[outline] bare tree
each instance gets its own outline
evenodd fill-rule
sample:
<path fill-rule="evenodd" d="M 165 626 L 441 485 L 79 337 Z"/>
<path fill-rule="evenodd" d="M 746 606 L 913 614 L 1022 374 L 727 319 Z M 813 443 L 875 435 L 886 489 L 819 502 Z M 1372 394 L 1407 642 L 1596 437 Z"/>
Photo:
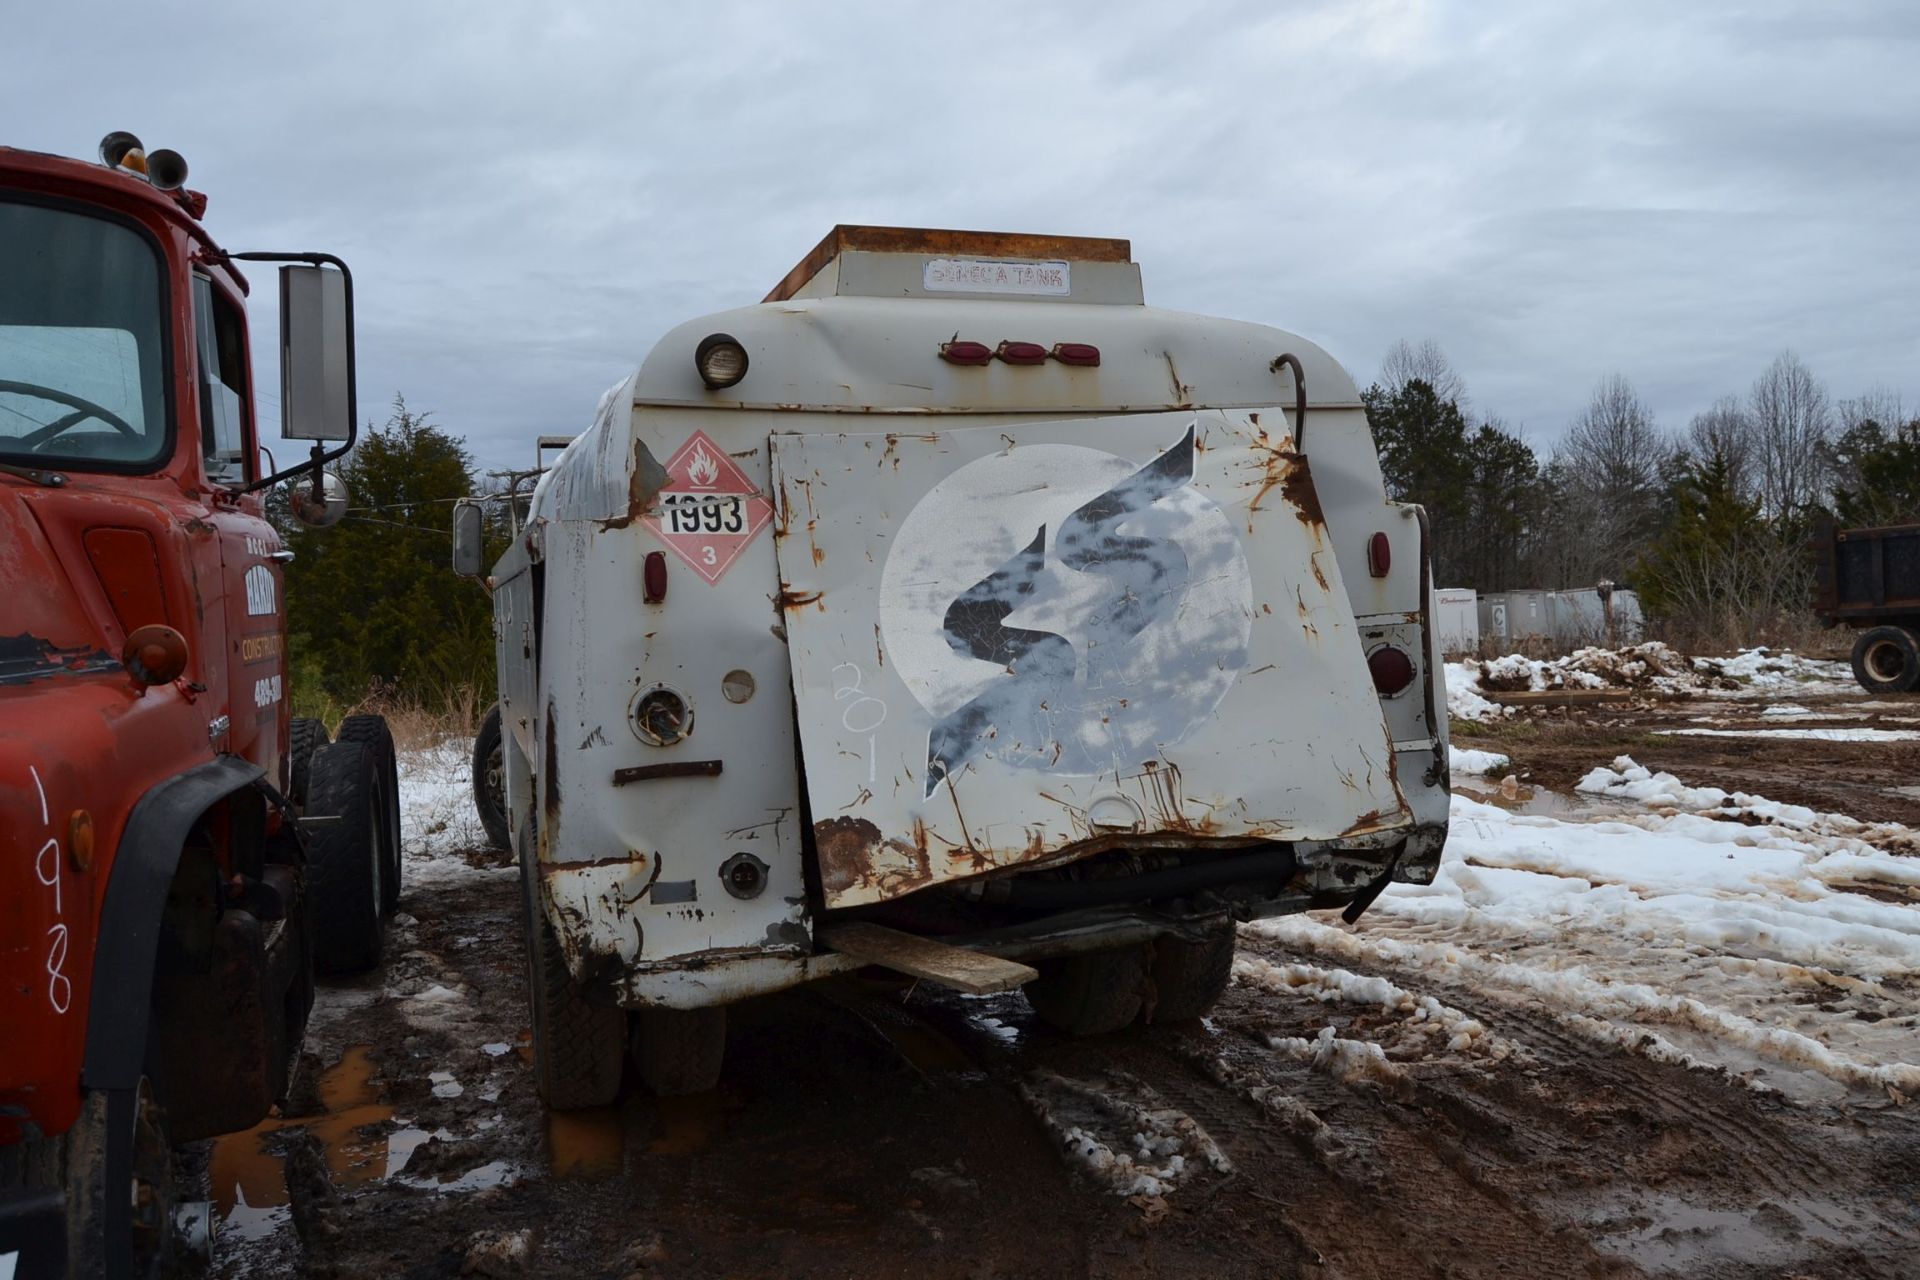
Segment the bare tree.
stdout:
<path fill-rule="evenodd" d="M 1896 390 L 1882 386 L 1873 388 L 1859 396 L 1839 400 L 1836 405 L 1841 432 L 1850 431 L 1869 422 L 1877 424 L 1886 431 L 1893 431 L 1906 424 L 1908 419 L 1902 395 Z"/>
<path fill-rule="evenodd" d="M 1416 346 L 1401 338 L 1388 349 L 1380 369 L 1379 382 L 1390 395 L 1399 393 L 1410 381 L 1426 381 L 1442 403 L 1451 401 L 1463 409 L 1467 406 L 1466 385 L 1438 344 L 1430 339 L 1424 339 Z"/>
<path fill-rule="evenodd" d="M 1709 408 L 1693 418 L 1688 429 L 1688 441 L 1694 455 L 1703 461 L 1718 456 L 1726 462 L 1735 492 L 1742 497 L 1751 497 L 1755 486 L 1753 471 L 1754 433 L 1753 421 L 1738 396 L 1728 395 L 1720 398 Z"/>
<path fill-rule="evenodd" d="M 1600 379 L 1587 406 L 1573 422 L 1555 457 L 1564 486 L 1558 500 L 1574 534 L 1566 553 L 1573 559 L 1562 570 L 1574 583 L 1600 576 L 1621 577 L 1636 559 L 1657 524 L 1659 502 L 1671 453 L 1647 406 L 1624 376 L 1616 372 Z"/>
<path fill-rule="evenodd" d="M 1750 402 L 1762 513 L 1775 519 L 1819 498 L 1825 469 L 1825 445 L 1832 430 L 1832 414 L 1826 389 L 1791 351 L 1781 353 L 1753 385 Z"/>

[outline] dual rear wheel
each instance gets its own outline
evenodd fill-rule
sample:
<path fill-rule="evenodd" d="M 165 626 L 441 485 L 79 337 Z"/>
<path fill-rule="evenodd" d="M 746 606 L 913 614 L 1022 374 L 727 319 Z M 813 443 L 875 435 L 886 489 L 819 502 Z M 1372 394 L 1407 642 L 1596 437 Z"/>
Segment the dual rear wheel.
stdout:
<path fill-rule="evenodd" d="M 329 972 L 354 972 L 373 967 L 381 958 L 386 920 L 397 912 L 401 877 L 400 821 L 396 755 L 390 730 L 381 716 L 361 715 L 343 720 L 338 740 L 328 744 L 324 727 L 313 721 L 295 721 L 290 786 L 302 812 L 302 824 L 308 835 L 308 870 L 316 967 Z"/>
<path fill-rule="evenodd" d="M 726 1016 L 724 1006 L 685 1010 L 659 1008 L 633 1011 L 589 999 L 569 973 L 557 934 L 543 908 L 532 822 L 522 828 L 520 859 L 535 1085 L 545 1104 L 557 1111 L 610 1105 L 619 1097 L 628 1057 L 640 1082 L 659 1097 L 703 1093 L 717 1086 L 725 1052 Z"/>
<path fill-rule="evenodd" d="M 1223 994 L 1230 979 L 1235 937 L 1231 920 L 1213 923 L 1198 940 L 1164 935 L 1151 944 L 1077 954 L 1038 962 L 1039 977 L 1024 988 L 1028 1001 L 1040 1018 L 1056 1029 L 1074 1036 L 1101 1035 L 1121 1030 L 1139 1021 L 1163 1024 L 1194 1019 L 1206 1013 Z"/>

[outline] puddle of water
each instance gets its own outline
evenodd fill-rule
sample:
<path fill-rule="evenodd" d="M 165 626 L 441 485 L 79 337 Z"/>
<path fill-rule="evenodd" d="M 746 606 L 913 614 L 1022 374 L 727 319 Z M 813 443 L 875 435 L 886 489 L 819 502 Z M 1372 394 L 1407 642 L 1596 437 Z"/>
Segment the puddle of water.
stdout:
<path fill-rule="evenodd" d="M 593 1178 L 619 1174 L 623 1161 L 623 1126 L 620 1112 L 612 1107 L 566 1112 L 549 1111 L 547 1115 L 547 1148 L 549 1169 L 555 1176 Z"/>
<path fill-rule="evenodd" d="M 713 1090 L 702 1094 L 683 1097 L 657 1099 L 654 1104 L 661 1123 L 660 1133 L 648 1143 L 648 1150 L 652 1155 L 689 1156 L 709 1147 L 725 1128 L 725 1112 L 720 1092 Z"/>
<path fill-rule="evenodd" d="M 1559 817 L 1587 813 L 1597 807 L 1585 799 L 1513 781 L 1513 785 L 1492 780 L 1455 775 L 1452 779 L 1453 789 L 1471 798 L 1515 813 Z"/>
<path fill-rule="evenodd" d="M 875 1020 L 875 1026 L 907 1061 L 924 1073 L 961 1072 L 975 1070 L 975 1065 L 953 1041 L 936 1029 L 923 1023 L 888 1021 Z"/>
<path fill-rule="evenodd" d="M 339 1062 L 322 1073 L 316 1090 L 328 1114 L 318 1117 L 283 1118 L 273 1115 L 251 1130 L 215 1139 L 209 1162 L 209 1182 L 222 1233 L 231 1230 L 248 1240 L 272 1233 L 289 1202 L 282 1157 L 268 1149 L 270 1135 L 284 1129 L 308 1129 L 321 1142 L 335 1185 L 351 1186 L 386 1177 L 397 1168 L 390 1154 L 394 1136 L 384 1132 L 393 1108 L 379 1100 L 369 1045 L 349 1046 Z"/>

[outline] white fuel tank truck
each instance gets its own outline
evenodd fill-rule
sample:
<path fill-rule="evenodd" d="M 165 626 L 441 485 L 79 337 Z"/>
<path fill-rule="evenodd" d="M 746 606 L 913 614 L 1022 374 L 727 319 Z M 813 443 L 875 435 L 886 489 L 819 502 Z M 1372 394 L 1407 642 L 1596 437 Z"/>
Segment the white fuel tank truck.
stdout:
<path fill-rule="evenodd" d="M 610 1102 L 630 1054 L 643 1081 L 663 1094 L 711 1088 L 721 1069 L 727 1004 L 850 968 L 880 964 L 974 992 L 1021 986 L 1044 1021 L 1076 1035 L 1200 1015 L 1227 985 L 1235 922 L 1304 910 L 1362 911 L 1390 881 L 1430 882 L 1447 832 L 1446 722 L 1423 510 L 1389 500 L 1353 379 L 1313 342 L 1274 327 L 1152 309 L 1124 240 L 838 226 L 758 304 L 701 318 L 669 331 L 542 478 L 510 548 L 493 567 L 507 817 L 523 875 L 537 1083 L 556 1109 Z M 479 574 L 477 506 L 456 515 L 455 564 Z"/>

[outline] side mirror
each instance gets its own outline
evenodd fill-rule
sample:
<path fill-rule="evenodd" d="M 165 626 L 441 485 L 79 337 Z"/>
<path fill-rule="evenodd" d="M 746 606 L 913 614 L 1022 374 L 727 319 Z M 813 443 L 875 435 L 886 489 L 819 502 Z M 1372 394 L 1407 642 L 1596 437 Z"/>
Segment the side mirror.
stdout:
<path fill-rule="evenodd" d="M 316 265 L 281 266 L 281 389 L 283 436 L 293 440 L 344 441 L 352 435 L 354 408 L 350 286 L 345 271 Z"/>
<path fill-rule="evenodd" d="M 310 529 L 323 529 L 339 522 L 346 513 L 349 497 L 346 484 L 334 473 L 322 472 L 317 486 L 309 473 L 298 476 L 291 481 L 288 495 L 290 512 L 296 521 Z"/>
<path fill-rule="evenodd" d="M 466 577 L 480 577 L 483 572 L 483 542 L 484 524 L 482 503 L 473 499 L 461 499 L 453 507 L 453 534 L 452 567 L 455 574 Z"/>

